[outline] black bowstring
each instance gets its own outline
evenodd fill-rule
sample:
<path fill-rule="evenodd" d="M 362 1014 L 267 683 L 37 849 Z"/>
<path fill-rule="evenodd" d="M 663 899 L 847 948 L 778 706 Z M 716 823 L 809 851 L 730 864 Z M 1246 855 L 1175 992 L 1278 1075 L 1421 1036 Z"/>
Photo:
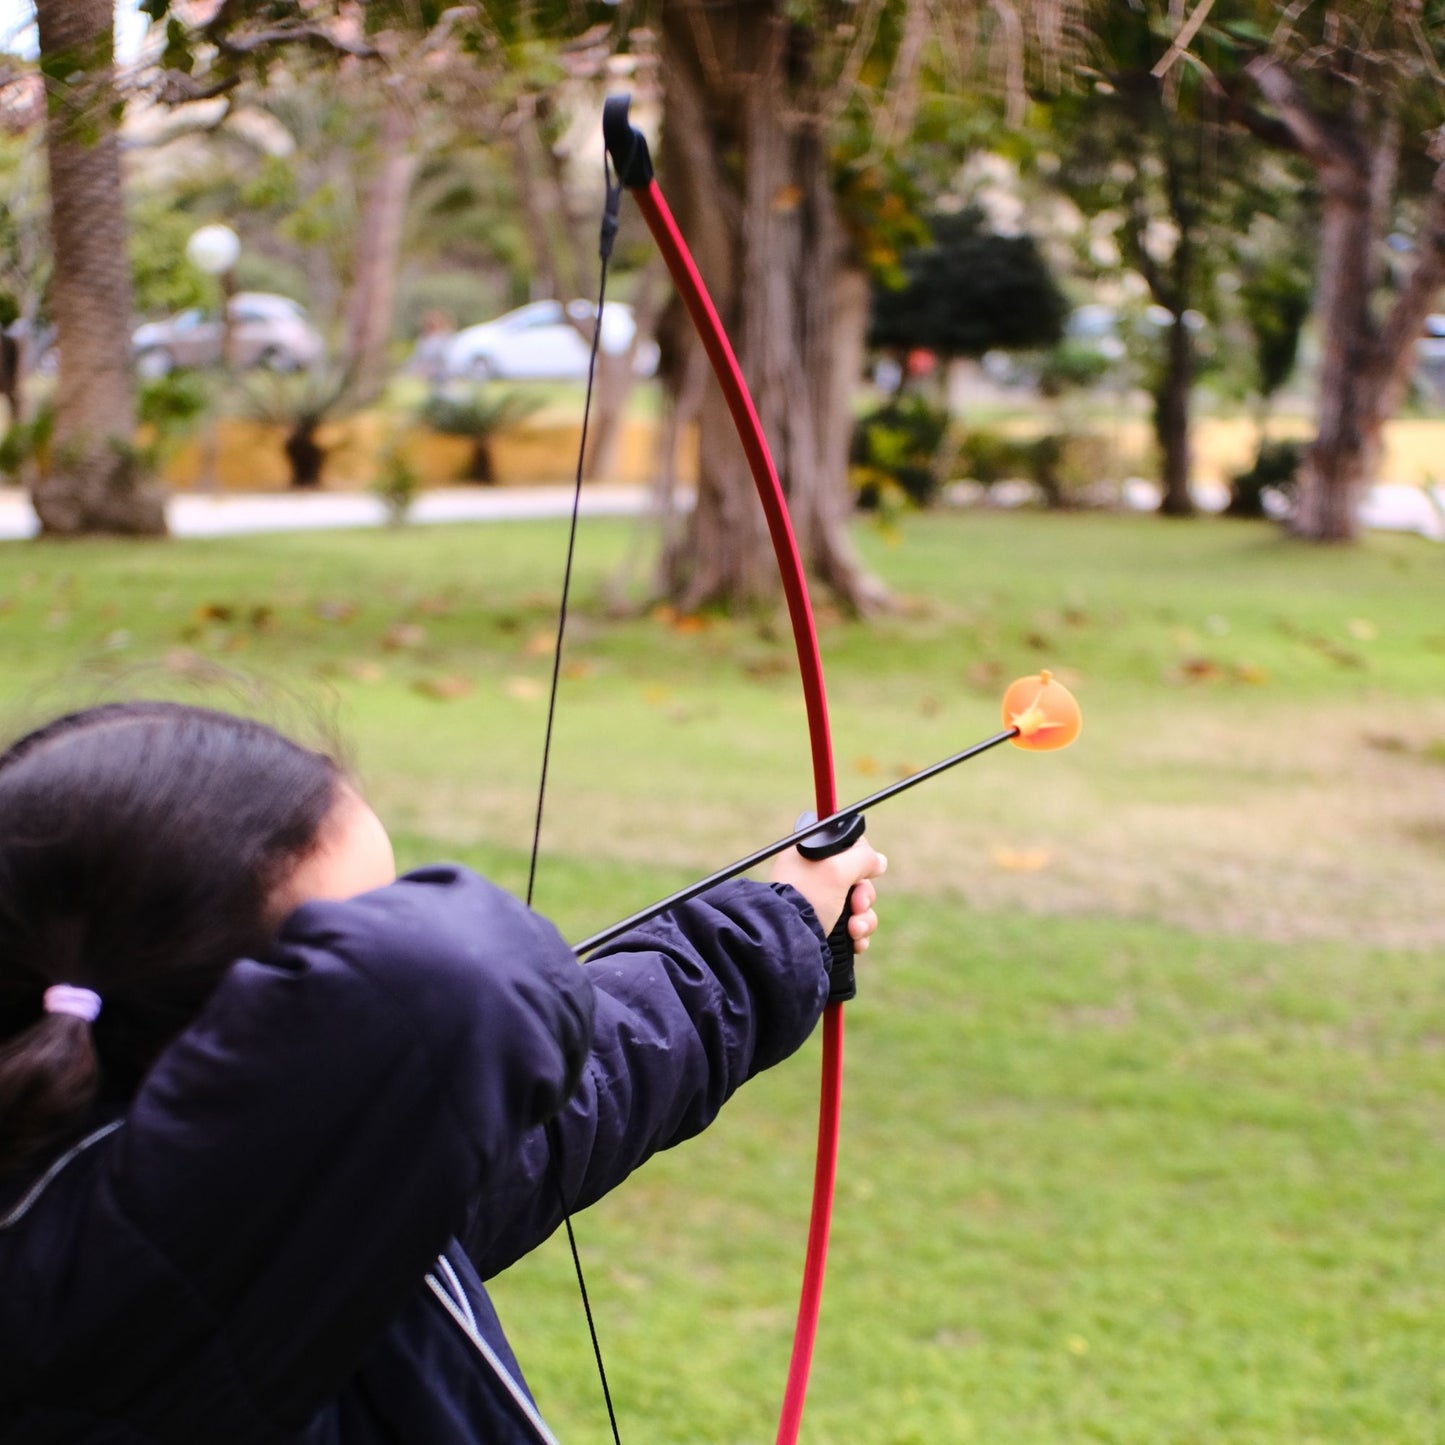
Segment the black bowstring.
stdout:
<path fill-rule="evenodd" d="M 599 237 L 600 277 L 595 320 L 588 367 L 586 389 L 549 696 L 539 788 L 526 892 L 527 906 L 532 905 L 539 854 L 545 794 L 548 775 L 580 508 L 580 501 L 595 373 L 602 330 L 608 266 L 619 224 L 621 185 L 613 179 L 608 159 L 604 153 L 605 202 Z M 551 1171 L 571 1253 L 614 1443 L 621 1445 L 619 1429 L 585 1277 L 564 1186 L 560 1160 L 560 1136 L 553 1120 L 547 1127 Z"/>

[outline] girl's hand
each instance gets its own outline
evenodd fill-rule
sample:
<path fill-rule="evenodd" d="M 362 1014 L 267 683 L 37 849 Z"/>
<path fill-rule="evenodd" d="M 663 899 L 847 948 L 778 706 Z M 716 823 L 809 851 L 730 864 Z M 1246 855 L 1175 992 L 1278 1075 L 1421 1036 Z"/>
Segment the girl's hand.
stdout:
<path fill-rule="evenodd" d="M 845 852 L 817 861 L 806 860 L 793 848 L 779 855 L 774 862 L 770 876 L 771 881 L 789 884 L 800 892 L 812 906 L 825 930 L 830 931 L 841 915 L 850 888 L 854 888 L 848 929 L 856 954 L 865 951 L 879 923 L 875 910 L 876 890 L 871 880 L 882 875 L 887 869 L 887 857 L 875 851 L 864 836 Z"/>

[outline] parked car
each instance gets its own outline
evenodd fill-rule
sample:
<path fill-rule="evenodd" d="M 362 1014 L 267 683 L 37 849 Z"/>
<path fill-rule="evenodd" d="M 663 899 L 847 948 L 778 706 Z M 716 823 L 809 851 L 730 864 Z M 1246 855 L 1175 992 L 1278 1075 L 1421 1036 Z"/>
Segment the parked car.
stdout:
<path fill-rule="evenodd" d="M 585 379 L 591 350 L 583 331 L 589 332 L 596 307 L 580 299 L 564 305 L 552 299 L 527 304 L 494 320 L 460 330 L 448 343 L 443 366 L 447 380 L 534 379 Z M 626 303 L 605 303 L 602 322 L 601 349 L 609 353 L 622 353 L 630 344 L 636 327 L 632 309 Z M 639 346 L 633 368 L 640 378 L 654 374 L 658 363 L 658 347 L 650 341 Z"/>
<path fill-rule="evenodd" d="M 1445 404 L 1445 313 L 1437 313 L 1427 317 L 1423 334 L 1416 344 L 1417 372 L 1419 378 L 1437 402 Z"/>
<path fill-rule="evenodd" d="M 324 342 L 300 305 L 286 296 L 242 291 L 231 298 L 229 305 L 232 358 L 237 368 L 263 367 L 280 373 L 311 369 L 324 358 Z M 133 332 L 132 347 L 138 374 L 149 379 L 164 376 L 176 367 L 204 367 L 217 365 L 222 361 L 223 327 L 220 317 L 192 307 L 164 320 L 141 325 Z"/>

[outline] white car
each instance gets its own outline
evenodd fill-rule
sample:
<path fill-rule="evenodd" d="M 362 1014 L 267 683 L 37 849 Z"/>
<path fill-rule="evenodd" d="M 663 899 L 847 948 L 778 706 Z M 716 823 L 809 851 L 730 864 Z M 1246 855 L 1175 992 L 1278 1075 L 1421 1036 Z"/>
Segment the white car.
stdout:
<path fill-rule="evenodd" d="M 580 299 L 564 305 L 552 299 L 527 304 L 494 320 L 460 330 L 448 343 L 442 367 L 448 380 L 533 379 L 583 380 L 586 376 L 591 348 L 583 333 L 590 332 L 596 306 Z M 631 306 L 617 302 L 604 304 L 600 349 L 613 355 L 626 351 L 636 329 Z M 640 378 L 653 375 L 659 358 L 657 344 L 649 341 L 638 347 L 633 369 Z"/>
<path fill-rule="evenodd" d="M 1418 375 L 1434 395 L 1437 402 L 1445 403 L 1445 313 L 1436 313 L 1427 317 L 1422 337 L 1416 342 L 1416 351 Z"/>

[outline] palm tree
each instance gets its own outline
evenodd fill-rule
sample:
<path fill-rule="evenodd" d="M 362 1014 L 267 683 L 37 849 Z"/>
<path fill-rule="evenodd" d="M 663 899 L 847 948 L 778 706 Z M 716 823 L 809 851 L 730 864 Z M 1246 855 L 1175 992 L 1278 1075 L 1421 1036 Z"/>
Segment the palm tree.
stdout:
<path fill-rule="evenodd" d="M 114 79 L 112 0 L 35 0 L 42 68 L 47 88 L 47 151 L 49 163 L 54 270 L 51 292 L 60 353 L 51 466 L 34 487 L 33 500 L 44 533 L 66 535 L 89 533 L 157 534 L 166 531 L 162 497 L 145 476 L 134 446 L 135 392 L 130 357 L 132 295 L 122 183 L 119 131 L 122 104 Z"/>

